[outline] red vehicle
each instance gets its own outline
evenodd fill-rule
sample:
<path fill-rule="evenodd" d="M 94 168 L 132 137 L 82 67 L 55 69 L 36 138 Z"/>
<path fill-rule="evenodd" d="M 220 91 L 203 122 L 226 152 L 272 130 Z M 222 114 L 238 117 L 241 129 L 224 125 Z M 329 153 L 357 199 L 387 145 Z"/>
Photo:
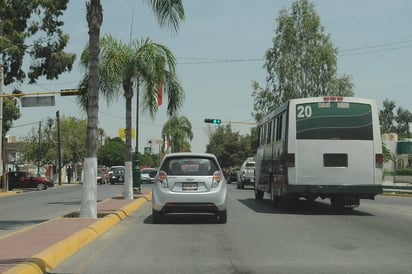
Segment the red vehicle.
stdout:
<path fill-rule="evenodd" d="M 27 188 L 36 188 L 39 190 L 44 190 L 48 188 L 49 187 L 53 187 L 54 183 L 50 178 L 42 177 L 36 175 L 28 172 L 20 171 L 12 171 L 8 172 L 8 189 L 10 190 L 14 189 Z"/>

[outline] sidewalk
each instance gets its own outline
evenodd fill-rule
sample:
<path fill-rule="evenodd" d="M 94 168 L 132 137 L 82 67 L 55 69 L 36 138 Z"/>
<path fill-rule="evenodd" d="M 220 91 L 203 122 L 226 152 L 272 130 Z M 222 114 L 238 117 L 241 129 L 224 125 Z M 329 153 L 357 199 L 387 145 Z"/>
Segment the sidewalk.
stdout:
<path fill-rule="evenodd" d="M 53 219 L 0 237 L 0 273 L 14 274 L 19 273 L 45 273 L 56 267 L 57 265 L 115 225 L 121 220 L 125 218 L 147 201 L 151 200 L 151 192 L 134 195 L 135 200 L 124 200 L 121 198 L 114 198 L 105 200 L 97 204 L 97 210 L 98 218 L 77 218 L 78 213 L 69 214 L 65 216 Z"/>

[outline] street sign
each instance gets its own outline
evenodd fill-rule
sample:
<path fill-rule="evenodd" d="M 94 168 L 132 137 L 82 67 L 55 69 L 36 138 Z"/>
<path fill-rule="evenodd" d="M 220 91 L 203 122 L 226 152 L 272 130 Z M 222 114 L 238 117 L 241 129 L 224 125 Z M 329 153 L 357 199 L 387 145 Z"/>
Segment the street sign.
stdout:
<path fill-rule="evenodd" d="M 151 147 L 144 147 L 144 154 L 151 154 Z"/>
<path fill-rule="evenodd" d="M 120 138 L 124 139 L 126 134 L 126 130 L 125 128 L 121 128 L 118 130 L 118 134 Z M 131 130 L 131 137 L 134 138 L 135 138 L 135 130 L 133 127 Z"/>
<path fill-rule="evenodd" d="M 55 97 L 53 96 L 39 96 L 33 97 L 30 96 L 26 97 L 22 97 L 21 100 L 21 106 L 24 107 L 34 107 L 51 106 L 55 106 Z"/>

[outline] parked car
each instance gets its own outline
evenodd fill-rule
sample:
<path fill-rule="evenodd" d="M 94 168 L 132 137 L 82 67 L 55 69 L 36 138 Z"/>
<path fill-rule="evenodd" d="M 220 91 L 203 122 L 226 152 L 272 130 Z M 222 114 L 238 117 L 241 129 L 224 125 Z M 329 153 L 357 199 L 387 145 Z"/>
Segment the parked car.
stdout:
<path fill-rule="evenodd" d="M 29 172 L 21 171 L 11 171 L 7 173 L 8 183 L 8 189 L 10 190 L 14 189 L 27 188 L 36 188 L 39 190 L 44 190 L 48 188 L 48 187 L 52 187 L 54 186 L 54 182 L 49 178 L 45 177 L 41 177 Z"/>
<path fill-rule="evenodd" d="M 110 184 L 124 183 L 125 169 L 125 167 L 123 166 L 115 166 L 117 167 L 112 167 L 110 173 L 111 171 L 110 178 Z"/>
<path fill-rule="evenodd" d="M 141 183 L 154 183 L 156 175 L 156 174 L 158 170 L 157 168 L 146 168 L 141 170 Z"/>
<path fill-rule="evenodd" d="M 98 168 L 97 171 L 97 184 L 106 184 L 110 182 L 109 173 L 108 174 L 109 170 L 106 168 Z"/>
<path fill-rule="evenodd" d="M 246 159 L 242 165 L 238 174 L 237 183 L 237 188 L 245 189 L 244 188 L 245 185 L 249 185 L 254 186 L 255 182 L 255 159 L 254 157 L 250 157 Z"/>
<path fill-rule="evenodd" d="M 194 213 L 211 213 L 216 215 L 219 223 L 227 223 L 227 192 L 226 183 L 223 172 L 215 155 L 206 153 L 172 153 L 165 156 L 159 168 L 152 191 L 152 219 L 154 223 L 160 222 L 164 214 L 171 213 L 183 213 L 187 212 Z"/>

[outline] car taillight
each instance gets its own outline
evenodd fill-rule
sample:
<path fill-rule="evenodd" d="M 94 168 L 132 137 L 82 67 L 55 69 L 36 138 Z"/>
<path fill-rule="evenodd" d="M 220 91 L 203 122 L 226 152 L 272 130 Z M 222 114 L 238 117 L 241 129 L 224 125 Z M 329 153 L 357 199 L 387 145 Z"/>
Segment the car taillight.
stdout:
<path fill-rule="evenodd" d="M 222 179 L 222 173 L 219 171 L 215 171 L 213 175 L 213 178 L 212 187 L 217 187 L 219 183 Z"/>
<path fill-rule="evenodd" d="M 377 153 L 376 155 L 375 153 L 375 158 L 376 168 L 383 168 L 384 156 L 382 153 Z"/>

